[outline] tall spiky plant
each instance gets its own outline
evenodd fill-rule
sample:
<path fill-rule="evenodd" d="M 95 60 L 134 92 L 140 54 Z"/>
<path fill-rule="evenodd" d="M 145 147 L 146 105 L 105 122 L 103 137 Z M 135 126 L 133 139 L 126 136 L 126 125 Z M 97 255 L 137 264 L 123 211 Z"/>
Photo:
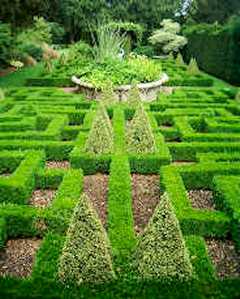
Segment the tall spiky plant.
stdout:
<path fill-rule="evenodd" d="M 95 42 L 94 51 L 94 55 L 96 62 L 101 63 L 102 63 L 107 59 L 117 59 L 121 50 L 125 46 L 126 42 L 126 36 L 121 34 L 119 30 L 114 30 L 105 25 L 101 25 L 97 31 L 97 41 Z"/>

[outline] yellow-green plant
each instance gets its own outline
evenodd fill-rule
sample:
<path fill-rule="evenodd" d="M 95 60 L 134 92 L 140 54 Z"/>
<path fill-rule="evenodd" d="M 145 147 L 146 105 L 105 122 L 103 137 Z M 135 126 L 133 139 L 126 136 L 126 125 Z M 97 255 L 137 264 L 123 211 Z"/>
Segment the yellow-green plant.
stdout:
<path fill-rule="evenodd" d="M 184 65 L 185 63 L 181 54 L 179 52 L 176 59 L 176 63 L 179 65 Z"/>
<path fill-rule="evenodd" d="M 110 81 L 105 84 L 104 85 L 102 89 L 101 98 L 100 96 L 101 103 L 107 107 L 113 105 L 111 104 L 115 104 L 117 102 L 116 97 L 116 93 L 115 95 L 113 85 L 111 81 Z"/>
<path fill-rule="evenodd" d="M 197 62 L 195 58 L 192 58 L 188 66 L 187 70 L 189 75 L 198 75 L 200 72 Z"/>
<path fill-rule="evenodd" d="M 164 194 L 160 200 L 159 204 L 155 211 L 153 216 L 138 243 L 135 255 L 134 261 L 138 274 L 142 279 L 147 280 L 166 282 L 180 281 L 181 282 L 190 280 L 193 274 L 193 271 L 188 251 L 186 247 L 184 239 L 182 235 L 179 223 L 167 194 Z"/>
<path fill-rule="evenodd" d="M 108 238 L 100 220 L 96 212 L 92 206 L 87 195 L 83 194 L 81 197 L 79 202 L 75 208 L 66 237 L 65 243 L 59 260 L 58 273 L 59 280 L 66 285 L 80 285 L 83 283 L 91 283 L 96 284 L 109 282 L 115 278 L 110 252 L 110 247 Z"/>
<path fill-rule="evenodd" d="M 0 88 L 0 100 L 4 100 L 5 96 L 3 89 Z"/>
<path fill-rule="evenodd" d="M 113 131 L 111 123 L 109 117 L 105 108 L 104 105 L 100 104 L 97 112 L 91 129 L 85 146 L 85 152 L 87 152 L 93 154 L 108 154 L 112 153 L 113 149 Z"/>
<path fill-rule="evenodd" d="M 236 100 L 236 101 L 240 102 L 240 91 L 237 92 L 239 93 L 237 93 L 235 98 Z"/>
<path fill-rule="evenodd" d="M 154 137 L 150 123 L 147 115 L 142 104 L 140 104 L 137 109 L 135 114 L 128 128 L 127 133 L 127 144 L 128 152 L 131 153 L 154 153 L 156 150 L 156 146 Z"/>
<path fill-rule="evenodd" d="M 136 82 L 134 82 L 132 87 L 129 92 L 128 99 L 127 101 L 129 106 L 134 109 L 138 107 L 138 106 L 141 102 L 141 98 L 140 91 Z"/>

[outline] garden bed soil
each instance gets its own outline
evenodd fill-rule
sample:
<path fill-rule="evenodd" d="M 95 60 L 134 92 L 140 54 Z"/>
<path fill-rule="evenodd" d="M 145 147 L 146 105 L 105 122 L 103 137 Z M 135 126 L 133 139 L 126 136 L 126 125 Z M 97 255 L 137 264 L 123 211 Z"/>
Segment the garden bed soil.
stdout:
<path fill-rule="evenodd" d="M 70 162 L 68 161 L 47 161 L 46 164 L 46 168 L 51 169 L 69 169 L 70 167 Z"/>
<path fill-rule="evenodd" d="M 235 278 L 240 277 L 240 255 L 235 249 L 233 241 L 229 240 L 228 240 L 206 239 L 206 243 L 208 250 L 210 258 L 211 256 L 212 261 L 215 266 L 216 271 L 219 278 Z"/>
<path fill-rule="evenodd" d="M 143 233 L 144 229 L 147 225 L 150 219 L 153 214 L 156 207 L 159 202 L 160 198 L 160 185 L 159 181 L 160 179 L 158 175 L 148 175 L 132 174 L 132 202 L 134 222 L 134 228 L 136 233 L 139 234 Z"/>
<path fill-rule="evenodd" d="M 217 210 L 213 199 L 213 193 L 212 191 L 204 190 L 192 190 L 188 192 L 188 196 L 191 202 L 193 208 L 196 209 Z"/>
<path fill-rule="evenodd" d="M 103 174 L 99 174 L 84 176 L 84 191 L 87 195 L 89 198 L 99 217 L 101 221 L 105 228 L 106 228 L 107 218 L 107 205 L 108 183 L 108 175 Z"/>
<path fill-rule="evenodd" d="M 8 275 L 20 278 L 24 278 L 30 276 L 32 271 L 35 256 L 38 249 L 42 241 L 41 239 L 13 239 L 7 241 L 5 248 L 0 252 L 0 276 L 4 276 Z"/>
<path fill-rule="evenodd" d="M 48 189 L 44 190 L 36 190 L 32 193 L 31 200 L 30 198 L 29 204 L 35 207 L 40 208 L 45 208 L 51 205 L 51 204 L 56 193 L 56 190 L 53 190 Z"/>

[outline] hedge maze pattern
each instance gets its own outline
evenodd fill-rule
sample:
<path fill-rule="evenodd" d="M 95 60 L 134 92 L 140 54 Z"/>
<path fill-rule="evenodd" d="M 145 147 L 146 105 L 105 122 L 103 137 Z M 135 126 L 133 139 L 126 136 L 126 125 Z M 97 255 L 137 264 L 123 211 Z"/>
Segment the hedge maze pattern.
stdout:
<path fill-rule="evenodd" d="M 99 103 L 86 101 L 81 95 L 66 94 L 55 88 L 18 88 L 9 90 L 7 97 L 0 105 L 0 245 L 3 249 L 8 239 L 36 237 L 43 239 L 36 255 L 30 281 L 54 281 L 61 284 L 67 281 L 77 285 L 83 282 L 98 283 L 114 280 L 126 279 L 129 275 L 137 281 L 156 281 L 160 283 L 191 281 L 209 282 L 235 278 L 235 282 L 240 279 L 235 275 L 239 268 L 234 273 L 235 277 L 219 277 L 218 266 L 212 258 L 207 244 L 209 240 L 233 242 L 236 252 L 240 247 L 240 105 L 225 92 L 215 88 L 186 88 L 176 90 L 170 95 L 160 94 L 158 100 L 149 104 L 144 104 L 144 123 L 138 120 L 137 131 L 146 124 L 154 150 L 136 152 L 128 150 L 128 129 L 136 111 L 126 103 L 114 104 L 107 108 L 107 116 L 99 113 Z M 132 173 L 144 175 L 160 175 L 160 200 L 143 234 L 137 234 L 134 228 L 132 189 Z M 84 176 L 93 175 L 104 172 L 108 177 L 106 232 L 83 190 Z M 29 202 L 34 190 L 54 190 L 53 200 L 44 208 L 35 206 Z M 194 208 L 189 195 L 193 191 L 199 195 L 211 192 L 215 208 Z M 96 150 L 97 144 L 94 134 L 102 143 L 107 136 L 112 144 L 101 144 L 103 148 L 99 153 L 87 149 L 90 134 Z M 106 123 L 106 116 L 110 119 L 106 127 L 102 126 L 101 117 Z M 101 131 L 106 135 L 104 139 L 98 138 Z"/>

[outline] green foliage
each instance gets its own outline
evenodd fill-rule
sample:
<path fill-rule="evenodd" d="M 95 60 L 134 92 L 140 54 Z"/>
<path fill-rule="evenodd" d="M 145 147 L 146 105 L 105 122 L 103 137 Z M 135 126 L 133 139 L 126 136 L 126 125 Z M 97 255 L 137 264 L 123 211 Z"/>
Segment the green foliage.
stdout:
<path fill-rule="evenodd" d="M 60 258 L 58 274 L 59 278 L 63 283 L 68 285 L 74 284 L 79 285 L 83 283 L 95 283 L 93 284 L 109 282 L 115 278 L 111 260 L 109 245 L 106 233 L 102 225 L 87 196 L 83 194 L 78 205 L 75 208 L 67 234 L 65 244 Z"/>
<path fill-rule="evenodd" d="M 161 24 L 162 28 L 158 30 L 155 30 L 149 39 L 150 43 L 158 48 L 162 53 L 167 54 L 171 53 L 172 52 L 176 52 L 176 53 L 187 44 L 187 39 L 179 34 L 181 29 L 180 24 L 171 20 L 172 19 L 164 19 Z"/>
<path fill-rule="evenodd" d="M 65 34 L 65 30 L 63 26 L 56 22 L 50 22 L 50 30 L 52 31 L 50 31 L 52 38 L 52 43 L 55 44 L 59 44 L 63 43 Z"/>
<path fill-rule="evenodd" d="M 91 129 L 85 146 L 85 150 L 87 153 L 98 154 L 107 154 L 112 153 L 113 149 L 113 132 L 111 123 L 104 106 L 102 105 L 101 104 L 97 112 Z"/>
<path fill-rule="evenodd" d="M 71 54 L 72 50 L 67 55 L 67 62 L 62 66 L 61 59 L 55 65 L 54 63 L 53 78 L 51 79 L 70 78 L 74 75 L 81 79 L 83 81 L 91 84 L 98 89 L 104 88 L 110 82 L 115 86 L 129 84 L 133 81 L 142 82 L 151 82 L 159 79 L 162 73 L 161 64 L 158 63 L 145 57 L 132 54 L 122 60 L 118 58 L 114 59 L 107 58 L 103 63 L 96 63 L 93 58 L 91 48 L 88 47 L 83 52 L 87 54 L 87 57 L 85 54 L 81 55 L 76 52 L 76 54 Z"/>
<path fill-rule="evenodd" d="M 8 65 L 9 61 L 11 58 L 12 48 L 13 44 L 13 40 L 10 27 L 8 24 L 3 24 L 5 23 L 0 22 L 0 66 L 4 66 Z"/>
<path fill-rule="evenodd" d="M 188 66 L 187 70 L 190 76 L 191 75 L 198 75 L 200 72 L 197 62 L 195 58 L 192 58 L 190 61 L 189 65 Z"/>
<path fill-rule="evenodd" d="M 133 118 L 127 130 L 127 144 L 128 152 L 131 153 L 154 153 L 156 150 L 156 146 L 155 141 L 149 120 L 147 115 L 143 107 L 143 105 L 139 105 Z"/>
<path fill-rule="evenodd" d="M 165 193 L 161 198 L 160 202 L 154 213 L 154 214 L 142 236 L 137 247 L 135 257 L 137 270 L 140 276 L 145 280 L 158 280 L 162 282 L 179 281 L 187 281 L 192 278 L 193 272 L 188 252 L 181 232 L 179 223 L 174 213 L 174 210 L 167 195 Z"/>
<path fill-rule="evenodd" d="M 40 46 L 33 43 L 22 43 L 24 44 L 20 44 L 18 47 L 19 54 L 17 55 L 21 60 L 25 60 L 23 59 L 27 57 L 25 56 L 28 55 L 34 58 L 35 60 L 40 61 L 42 60 L 43 55 L 43 51 L 41 47 Z"/>
<path fill-rule="evenodd" d="M 240 61 L 239 50 L 240 52 L 240 46 L 238 42 L 240 35 L 240 25 L 239 18 L 234 18 L 230 23 L 225 25 L 213 24 L 201 24 L 190 26 L 184 29 L 184 33 L 187 37 L 189 41 L 185 54 L 186 61 L 190 61 L 191 57 L 195 57 L 197 60 L 201 69 L 211 74 L 229 82 L 235 85 L 239 85 L 240 81 L 240 71 L 239 67 Z"/>
<path fill-rule="evenodd" d="M 100 26 L 97 31 L 97 41 L 95 44 L 94 49 L 94 53 L 95 61 L 98 63 L 103 63 L 107 60 L 114 60 L 118 59 L 120 51 L 124 48 L 126 41 L 125 35 L 122 35 L 119 30 L 114 30 L 110 27 L 106 26 Z"/>
<path fill-rule="evenodd" d="M 43 43 L 51 44 L 52 40 L 51 28 L 50 24 L 44 18 L 40 17 L 34 17 L 34 23 L 32 27 L 23 31 L 17 36 L 17 40 L 19 44 L 26 44 L 31 43 L 40 45 Z"/>
<path fill-rule="evenodd" d="M 134 53 L 138 54 L 139 55 L 143 55 L 149 57 L 153 57 L 155 53 L 153 46 L 149 45 L 145 46 L 140 46 L 134 49 Z"/>
<path fill-rule="evenodd" d="M 5 94 L 3 90 L 3 89 L 0 88 L 0 101 L 3 100 L 4 100 L 5 96 Z"/>
<path fill-rule="evenodd" d="M 107 24 L 107 27 L 111 28 L 112 30 L 116 30 L 127 37 L 130 38 L 131 42 L 131 48 L 130 50 L 135 46 L 140 44 L 142 40 L 144 28 L 139 24 L 138 24 L 131 22 L 111 22 Z"/>

